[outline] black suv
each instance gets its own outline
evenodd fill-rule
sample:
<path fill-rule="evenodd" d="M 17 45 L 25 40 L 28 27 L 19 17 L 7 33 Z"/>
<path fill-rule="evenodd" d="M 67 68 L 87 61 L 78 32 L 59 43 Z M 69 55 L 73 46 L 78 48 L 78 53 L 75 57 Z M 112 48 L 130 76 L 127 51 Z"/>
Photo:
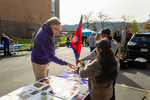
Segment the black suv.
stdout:
<path fill-rule="evenodd" d="M 135 34 L 134 34 L 130 40 L 127 45 L 127 58 L 134 59 L 138 57 L 144 58 L 148 60 L 146 61 L 150 61 L 150 34 L 148 33 L 137 33 Z"/>

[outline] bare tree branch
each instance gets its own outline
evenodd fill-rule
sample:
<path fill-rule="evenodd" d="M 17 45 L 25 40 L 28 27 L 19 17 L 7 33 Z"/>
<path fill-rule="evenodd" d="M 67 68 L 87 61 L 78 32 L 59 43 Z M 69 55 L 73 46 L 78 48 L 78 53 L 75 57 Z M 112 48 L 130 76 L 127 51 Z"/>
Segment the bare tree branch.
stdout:
<path fill-rule="evenodd" d="M 29 26 L 32 22 L 33 18 L 33 16 L 28 7 L 25 11 L 25 13 L 23 15 L 24 21 L 25 19 L 26 27 L 26 38 L 30 38 L 30 35 L 27 30 L 28 30 Z"/>
<path fill-rule="evenodd" d="M 109 20 L 113 18 L 109 17 L 109 15 L 104 13 L 102 12 L 104 11 L 99 11 L 97 15 L 97 17 L 98 17 L 102 27 L 102 29 L 109 25 L 109 23 L 110 25 Z"/>
<path fill-rule="evenodd" d="M 30 12 L 28 7 L 25 11 L 25 13 L 23 15 L 24 18 L 26 23 L 31 23 L 33 18 L 33 16 L 31 12 Z"/>
<path fill-rule="evenodd" d="M 41 7 L 37 6 L 37 9 L 40 22 L 42 25 L 44 23 L 43 18 L 43 10 L 44 6 L 44 2 L 43 0 L 42 5 Z"/>
<path fill-rule="evenodd" d="M 131 19 L 135 18 L 134 17 L 123 15 L 121 17 L 125 22 L 124 29 L 127 31 L 130 26 L 131 20 Z"/>
<path fill-rule="evenodd" d="M 123 15 L 120 17 L 127 23 L 128 23 L 132 20 L 131 19 L 135 18 L 134 17 Z"/>
<path fill-rule="evenodd" d="M 91 16 L 93 13 L 94 12 L 90 12 L 84 15 L 83 16 L 83 26 L 86 26 L 84 27 L 89 28 L 92 24 L 93 20 L 92 20 Z"/>

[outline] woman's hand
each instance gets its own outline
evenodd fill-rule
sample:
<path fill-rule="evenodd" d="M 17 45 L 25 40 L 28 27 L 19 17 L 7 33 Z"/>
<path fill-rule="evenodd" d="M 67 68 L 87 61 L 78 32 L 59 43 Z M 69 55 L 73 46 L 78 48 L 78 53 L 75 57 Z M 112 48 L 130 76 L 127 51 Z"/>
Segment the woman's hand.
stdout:
<path fill-rule="evenodd" d="M 80 61 L 81 63 L 81 60 L 76 60 L 76 67 Z"/>

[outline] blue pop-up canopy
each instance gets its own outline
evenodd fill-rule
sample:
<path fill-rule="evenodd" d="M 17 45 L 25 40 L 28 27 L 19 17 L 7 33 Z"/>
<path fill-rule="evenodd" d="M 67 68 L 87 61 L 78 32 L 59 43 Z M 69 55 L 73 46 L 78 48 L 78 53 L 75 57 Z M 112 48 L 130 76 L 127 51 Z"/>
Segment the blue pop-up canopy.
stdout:
<path fill-rule="evenodd" d="M 87 28 L 86 28 L 82 30 L 82 34 L 87 35 L 91 35 L 91 33 L 95 32 L 96 35 L 98 33 Z"/>

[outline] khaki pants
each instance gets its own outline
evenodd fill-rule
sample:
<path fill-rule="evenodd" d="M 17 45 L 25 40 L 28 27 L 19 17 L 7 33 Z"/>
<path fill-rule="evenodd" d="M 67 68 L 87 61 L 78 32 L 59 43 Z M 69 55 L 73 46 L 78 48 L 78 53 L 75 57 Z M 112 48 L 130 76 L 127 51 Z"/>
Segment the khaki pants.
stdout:
<path fill-rule="evenodd" d="M 49 66 L 48 68 L 49 64 L 50 63 L 46 64 L 37 64 L 32 62 L 32 65 L 35 77 L 36 81 L 43 78 L 48 76 L 49 68 L 48 70 Z"/>

